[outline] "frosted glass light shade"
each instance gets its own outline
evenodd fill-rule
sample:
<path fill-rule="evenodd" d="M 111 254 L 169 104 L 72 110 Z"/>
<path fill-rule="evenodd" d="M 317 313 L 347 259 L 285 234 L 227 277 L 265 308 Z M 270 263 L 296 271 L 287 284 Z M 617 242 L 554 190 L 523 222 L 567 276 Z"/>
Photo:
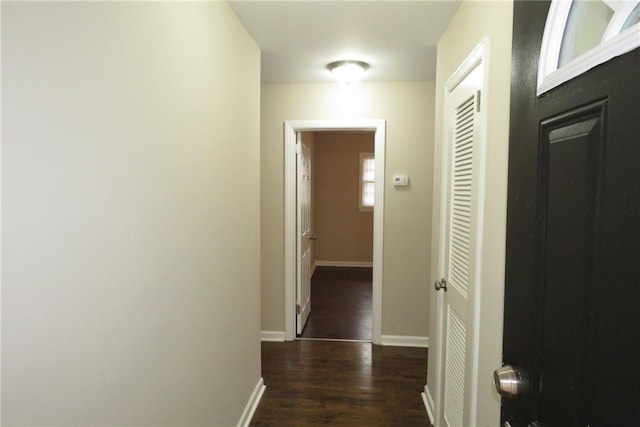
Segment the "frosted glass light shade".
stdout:
<path fill-rule="evenodd" d="M 330 63 L 327 67 L 332 74 L 340 81 L 349 84 L 359 80 L 370 66 L 366 63 L 361 61 L 355 61 L 345 60 L 343 61 L 338 61 Z"/>

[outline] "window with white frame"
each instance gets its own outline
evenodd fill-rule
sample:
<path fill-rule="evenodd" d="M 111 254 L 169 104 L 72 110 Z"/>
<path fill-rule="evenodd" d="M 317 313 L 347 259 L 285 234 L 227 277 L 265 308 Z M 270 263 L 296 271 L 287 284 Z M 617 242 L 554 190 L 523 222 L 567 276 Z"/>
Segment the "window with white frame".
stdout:
<path fill-rule="evenodd" d="M 360 177 L 359 207 L 361 211 L 372 210 L 374 205 L 375 181 L 375 166 L 374 153 L 360 153 L 360 170 L 359 179 Z"/>
<path fill-rule="evenodd" d="M 640 0 L 552 0 L 544 30 L 538 70 L 538 80 L 537 95 L 542 94 L 606 61 L 630 51 L 640 46 Z"/>

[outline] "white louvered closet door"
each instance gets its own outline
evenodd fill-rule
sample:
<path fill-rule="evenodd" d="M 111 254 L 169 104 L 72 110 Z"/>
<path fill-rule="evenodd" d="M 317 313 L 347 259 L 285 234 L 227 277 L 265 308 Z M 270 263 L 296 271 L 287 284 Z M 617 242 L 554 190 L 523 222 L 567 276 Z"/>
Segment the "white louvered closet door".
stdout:
<path fill-rule="evenodd" d="M 482 81 L 481 67 L 477 67 L 451 92 L 448 127 L 449 137 L 448 156 L 447 209 L 447 226 L 445 244 L 445 277 L 447 284 L 444 301 L 444 316 L 443 320 L 444 332 L 444 404 L 442 410 L 444 425 L 451 427 L 469 426 L 468 409 L 473 403 L 470 398 L 471 382 L 474 377 L 471 338 L 474 326 L 472 310 L 475 278 L 474 267 L 477 253 L 475 249 L 478 193 L 477 192 L 477 154 L 479 117 L 478 111 L 480 95 L 478 83 Z"/>

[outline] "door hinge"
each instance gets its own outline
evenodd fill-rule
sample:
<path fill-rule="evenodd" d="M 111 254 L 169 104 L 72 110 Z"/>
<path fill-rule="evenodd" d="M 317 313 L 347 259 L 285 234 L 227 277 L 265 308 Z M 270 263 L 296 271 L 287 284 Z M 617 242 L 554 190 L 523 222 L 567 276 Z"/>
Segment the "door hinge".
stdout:
<path fill-rule="evenodd" d="M 476 95 L 476 112 L 480 112 L 481 106 L 481 91 L 479 90 L 477 90 Z"/>
<path fill-rule="evenodd" d="M 296 314 L 299 315 L 301 314 L 301 308 L 300 304 L 296 304 Z"/>
<path fill-rule="evenodd" d="M 300 154 L 301 152 L 301 145 L 300 143 L 296 143 L 296 154 Z"/>

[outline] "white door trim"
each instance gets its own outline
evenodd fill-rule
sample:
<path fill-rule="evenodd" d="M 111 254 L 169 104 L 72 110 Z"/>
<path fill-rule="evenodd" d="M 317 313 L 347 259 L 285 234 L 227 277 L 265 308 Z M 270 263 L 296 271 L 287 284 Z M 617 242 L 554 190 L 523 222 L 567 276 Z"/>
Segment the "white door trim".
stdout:
<path fill-rule="evenodd" d="M 290 341 L 295 339 L 296 335 L 295 295 L 296 263 L 296 133 L 303 131 L 375 131 L 374 145 L 375 149 L 375 204 L 373 212 L 373 271 L 372 294 L 372 340 L 374 344 L 381 344 L 382 328 L 382 289 L 383 231 L 386 126 L 385 120 L 367 119 L 345 120 L 320 120 L 284 121 L 285 180 L 285 305 L 285 340 Z"/>
<path fill-rule="evenodd" d="M 455 88 L 478 66 L 483 68 L 483 76 L 480 104 L 480 129 L 477 149 L 478 157 L 477 167 L 479 180 L 473 184 L 478 186 L 477 217 L 472 220 L 477 225 L 475 251 L 480 257 L 482 245 L 485 180 L 485 167 L 487 132 L 487 108 L 489 73 L 489 39 L 484 37 L 446 82 L 444 86 L 444 106 L 442 140 L 442 155 L 441 188 L 449 188 L 450 161 L 449 148 L 450 144 L 449 131 L 451 117 L 446 113 L 450 108 L 450 97 Z M 478 368 L 480 324 L 480 295 L 482 290 L 481 277 L 482 262 L 476 262 L 473 270 L 474 284 L 474 294 L 470 295 L 472 310 L 469 317 L 471 321 L 471 367 L 469 387 L 465 392 L 466 405 L 465 410 L 469 425 L 476 425 L 479 376 Z M 444 337 L 443 333 L 445 321 L 443 317 L 445 300 L 443 292 L 436 292 L 437 301 L 436 332 L 434 349 L 436 362 L 435 406 L 435 427 L 443 425 L 444 373 Z M 446 236 L 448 232 L 448 191 L 441 191 L 439 229 L 438 271 L 437 278 L 444 277 Z"/>

